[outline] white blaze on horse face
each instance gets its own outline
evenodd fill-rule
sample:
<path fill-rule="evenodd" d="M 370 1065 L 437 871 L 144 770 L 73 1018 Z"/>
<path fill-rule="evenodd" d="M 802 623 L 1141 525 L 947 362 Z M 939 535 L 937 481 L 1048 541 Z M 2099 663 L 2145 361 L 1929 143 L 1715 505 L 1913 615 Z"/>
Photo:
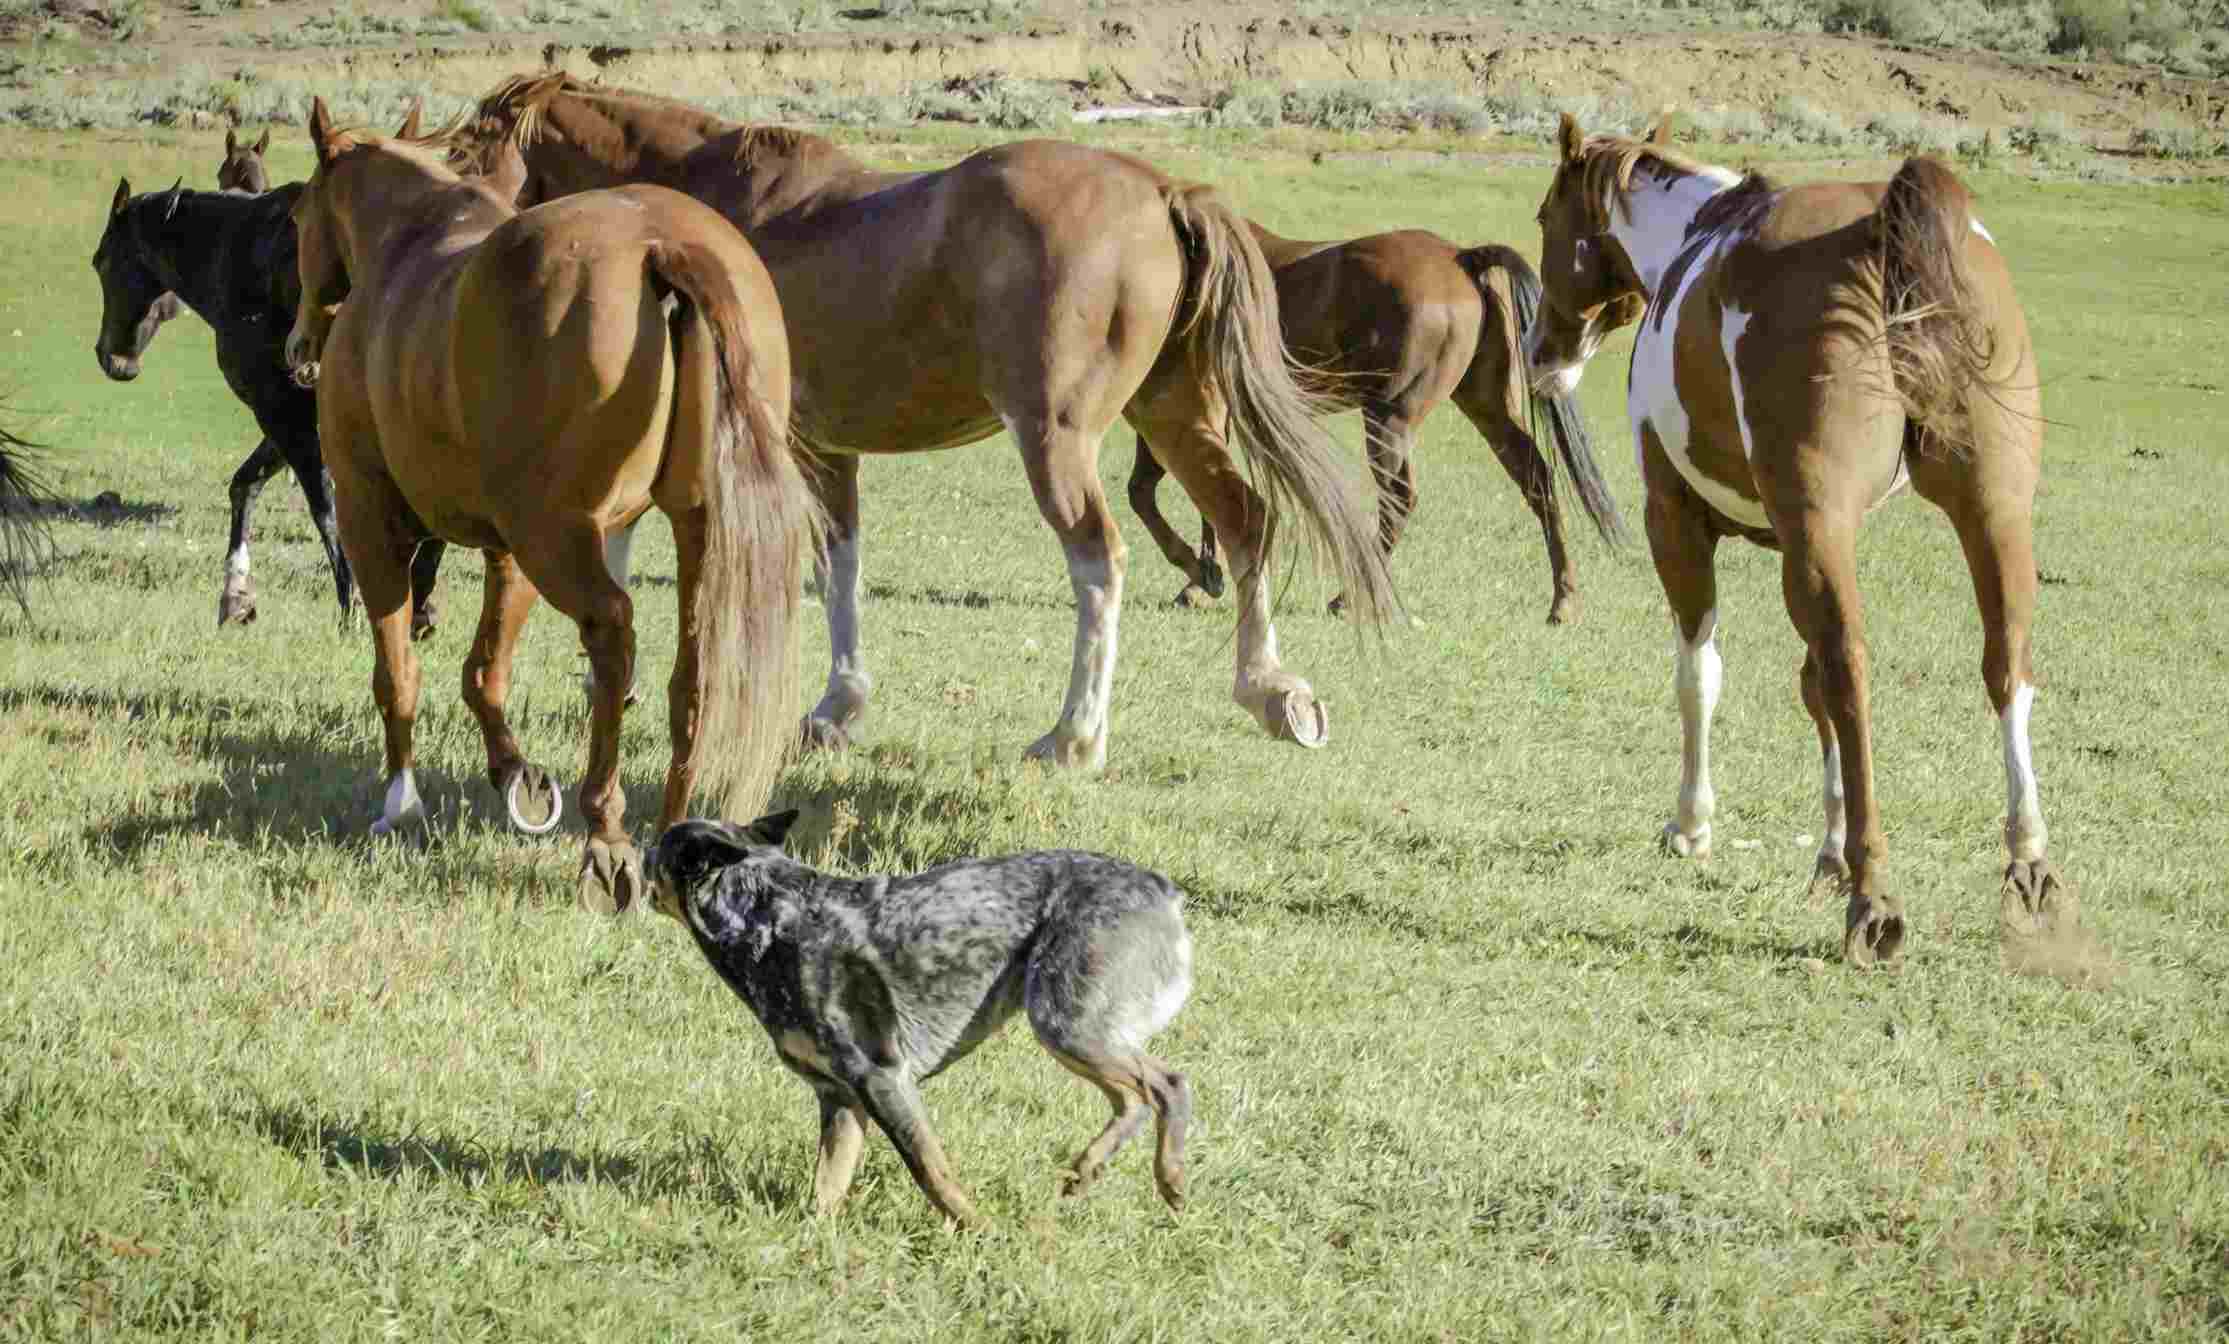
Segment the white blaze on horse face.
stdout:
<path fill-rule="evenodd" d="M 2032 684 L 2018 683 L 2000 716 L 2008 797 L 2005 842 L 2014 862 L 2033 862 L 2044 858 L 2048 833 L 2041 813 L 2037 780 L 2033 765 L 2028 723 L 2034 692 Z"/>
<path fill-rule="evenodd" d="M 1708 858 L 1711 847 L 1711 822 L 1715 809 L 1715 796 L 1710 777 L 1709 733 L 1722 682 L 1722 662 L 1715 643 L 1717 614 L 1714 607 L 1705 613 L 1692 640 L 1687 639 L 1675 616 L 1675 685 L 1682 721 L 1682 774 L 1675 820 L 1664 829 L 1665 843 L 1675 852 L 1685 857 Z"/>
<path fill-rule="evenodd" d="M 406 767 L 391 777 L 385 793 L 381 817 L 371 826 L 371 833 L 382 838 L 423 819 L 423 806 L 415 786 L 413 771 Z"/>
<path fill-rule="evenodd" d="M 860 618 L 859 614 L 860 552 L 856 529 L 848 534 L 831 534 L 827 543 L 822 587 L 830 634 L 831 665 L 824 695 L 812 712 L 812 719 L 848 731 L 864 711 L 872 683 L 859 648 Z"/>

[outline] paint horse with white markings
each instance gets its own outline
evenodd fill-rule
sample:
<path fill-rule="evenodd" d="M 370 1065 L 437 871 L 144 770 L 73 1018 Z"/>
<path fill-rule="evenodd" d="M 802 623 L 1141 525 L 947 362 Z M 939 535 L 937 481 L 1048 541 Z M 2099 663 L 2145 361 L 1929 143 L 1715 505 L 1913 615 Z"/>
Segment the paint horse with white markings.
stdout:
<path fill-rule="evenodd" d="M 538 834 L 555 826 L 561 804 L 555 785 L 526 759 L 505 715 L 513 651 L 538 597 L 573 619 L 596 674 L 589 756 L 578 797 L 591 831 L 580 873 L 580 900 L 592 909 L 623 909 L 642 888 L 641 854 L 627 836 L 619 774 L 624 689 L 632 683 L 636 652 L 632 597 L 607 566 L 606 543 L 657 506 L 676 537 L 680 637 L 669 689 L 670 755 L 660 825 L 681 820 L 699 774 L 724 791 L 727 812 L 756 810 L 793 739 L 800 577 L 814 529 L 810 494 L 789 445 L 789 350 L 773 284 L 752 249 L 720 215 L 681 194 L 652 185 L 586 193 L 522 213 L 483 181 L 461 179 L 423 142 L 335 129 L 320 98 L 308 122 L 318 167 L 294 204 L 302 301 L 285 352 L 300 381 L 316 383 L 319 436 L 334 479 L 341 534 L 374 628 L 374 695 L 384 720 L 387 787 L 377 834 L 422 817 L 412 775 L 419 670 L 409 639 L 411 557 L 429 534 L 481 548 L 486 558 L 484 608 L 463 676 L 463 696 L 482 729 L 489 775 L 518 829 Z"/>
<path fill-rule="evenodd" d="M 1666 124 L 1644 141 L 1584 134 L 1567 115 L 1560 128 L 1560 163 L 1541 207 L 1543 303 L 1526 348 L 1535 383 L 1570 389 L 1610 328 L 1639 319 L 1627 394 L 1645 488 L 1647 539 L 1676 624 L 1675 680 L 1685 739 L 1678 809 L 1663 838 L 1678 855 L 1708 856 L 1714 807 L 1707 738 L 1721 679 L 1714 552 L 1721 537 L 1739 536 L 1782 552 L 1785 605 L 1807 648 L 1799 685 L 1822 746 L 1825 828 L 1813 878 L 1847 890 L 1844 959 L 1860 966 L 1895 956 L 1906 933 L 1903 905 L 1879 880 L 1884 844 L 1874 789 L 1867 657 L 1854 564 L 1855 537 L 1865 513 L 1906 483 L 1949 515 L 1966 555 L 1984 628 L 1983 682 L 2001 723 L 2008 804 L 2001 918 L 2009 932 L 2034 933 L 2078 919 L 2075 897 L 2050 869 L 2027 725 L 2033 693 L 2029 643 L 2037 580 L 2031 529 L 2042 442 L 2035 356 L 2006 265 L 1956 176 L 1932 158 L 1909 158 L 1889 183 L 1818 183 L 1785 188 L 1691 161 L 1666 148 Z"/>

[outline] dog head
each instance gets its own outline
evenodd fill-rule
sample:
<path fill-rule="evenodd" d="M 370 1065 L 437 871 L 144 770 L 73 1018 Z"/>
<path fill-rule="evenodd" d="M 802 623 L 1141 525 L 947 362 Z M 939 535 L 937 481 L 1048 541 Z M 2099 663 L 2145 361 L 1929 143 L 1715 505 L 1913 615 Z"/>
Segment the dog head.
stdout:
<path fill-rule="evenodd" d="M 754 858 L 780 855 L 782 842 L 800 814 L 795 808 L 760 818 L 746 827 L 730 822 L 697 819 L 685 820 L 667 829 L 652 846 L 645 860 L 645 875 L 650 884 L 652 905 L 655 910 L 686 924 L 685 905 L 729 869 Z"/>

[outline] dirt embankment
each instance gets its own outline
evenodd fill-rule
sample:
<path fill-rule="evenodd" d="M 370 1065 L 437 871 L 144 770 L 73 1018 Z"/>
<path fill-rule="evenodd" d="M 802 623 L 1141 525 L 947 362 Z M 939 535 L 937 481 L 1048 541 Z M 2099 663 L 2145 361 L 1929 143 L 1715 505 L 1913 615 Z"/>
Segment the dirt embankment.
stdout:
<path fill-rule="evenodd" d="M 201 14 L 169 9 L 135 41 L 158 43 L 168 59 L 197 60 L 228 74 L 242 68 L 309 79 L 339 67 L 355 74 L 406 73 L 445 93 L 470 94 L 519 69 L 554 59 L 584 73 L 682 95 L 804 89 L 820 93 L 877 95 L 992 74 L 1067 84 L 1080 102 L 1199 101 L 1238 84 L 1289 86 L 1337 81 L 1392 81 L 1440 85 L 1475 96 L 1678 106 L 1701 113 L 1766 113 L 1790 97 L 1857 124 L 1883 114 L 1945 118 L 1978 127 L 2013 127 L 2050 114 L 2100 145 L 2118 146 L 2131 131 L 2166 119 L 2209 128 L 2229 125 L 2229 84 L 2110 64 L 2018 63 L 1983 53 L 1939 51 L 1845 38 L 1714 32 L 1560 31 L 1504 20 L 1298 19 L 1261 6 L 1056 8 L 994 27 L 909 31 L 904 20 L 863 8 L 831 15 L 825 32 L 741 33 L 677 41 L 600 32 L 591 24 L 336 47 L 258 46 L 256 36 L 300 27 L 332 9 L 324 0 L 283 0 L 266 6 Z"/>

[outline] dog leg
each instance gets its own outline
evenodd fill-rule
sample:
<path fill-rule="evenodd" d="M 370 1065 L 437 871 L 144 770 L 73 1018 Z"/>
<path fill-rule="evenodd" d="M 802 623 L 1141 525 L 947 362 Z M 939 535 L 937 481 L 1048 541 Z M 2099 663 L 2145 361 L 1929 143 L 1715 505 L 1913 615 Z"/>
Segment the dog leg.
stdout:
<path fill-rule="evenodd" d="M 818 1092 L 821 1121 L 821 1130 L 814 1186 L 817 1213 L 824 1217 L 836 1212 L 844 1200 L 853 1181 L 864 1144 L 863 1112 L 851 1099 L 833 1091 Z"/>
<path fill-rule="evenodd" d="M 1062 1188 L 1065 1195 L 1079 1195 L 1100 1175 L 1104 1167 L 1141 1128 L 1149 1112 L 1145 1082 L 1129 1067 L 1105 1059 L 1079 1058 L 1058 1049 L 1048 1051 L 1064 1067 L 1098 1088 L 1109 1102 L 1114 1114 L 1104 1128 L 1076 1157 Z"/>
<path fill-rule="evenodd" d="M 923 1111 L 917 1089 L 911 1080 L 894 1070 L 875 1069 L 853 1085 L 868 1113 L 891 1140 L 919 1187 L 946 1218 L 964 1228 L 980 1227 L 982 1221 L 951 1175 L 948 1160 Z"/>
<path fill-rule="evenodd" d="M 1157 1122 L 1156 1185 L 1161 1195 L 1173 1212 L 1181 1213 L 1185 1202 L 1184 1150 L 1191 1109 L 1191 1091 L 1183 1074 L 1172 1071 L 1152 1056 L 1140 1055 L 1140 1062 L 1146 1074 Z"/>

